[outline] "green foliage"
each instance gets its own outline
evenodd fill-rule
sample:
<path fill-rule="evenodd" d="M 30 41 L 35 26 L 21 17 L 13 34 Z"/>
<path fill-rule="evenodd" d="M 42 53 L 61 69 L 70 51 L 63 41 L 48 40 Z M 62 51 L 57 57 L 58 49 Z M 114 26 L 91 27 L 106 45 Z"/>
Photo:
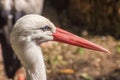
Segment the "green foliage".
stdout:
<path fill-rule="evenodd" d="M 79 48 L 79 54 L 84 54 L 84 48 Z"/>
<path fill-rule="evenodd" d="M 120 54 L 120 46 L 117 47 L 117 52 L 119 52 Z"/>
<path fill-rule="evenodd" d="M 93 77 L 90 76 L 86 73 L 82 73 L 81 76 L 82 77 L 86 80 L 94 80 Z"/>
<path fill-rule="evenodd" d="M 117 52 L 120 53 L 120 41 L 119 41 L 117 46 L 116 49 Z"/>

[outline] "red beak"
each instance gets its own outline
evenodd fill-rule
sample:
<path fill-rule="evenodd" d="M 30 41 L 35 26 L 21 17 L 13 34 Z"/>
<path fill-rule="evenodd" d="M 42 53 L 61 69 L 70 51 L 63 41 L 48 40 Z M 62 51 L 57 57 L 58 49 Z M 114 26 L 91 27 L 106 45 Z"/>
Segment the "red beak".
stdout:
<path fill-rule="evenodd" d="M 71 33 L 66 31 L 59 28 L 56 28 L 56 32 L 53 34 L 54 40 L 55 41 L 66 43 L 77 46 L 82 47 L 89 49 L 103 52 L 110 53 L 108 50 L 96 44 L 82 38 L 75 35 Z"/>

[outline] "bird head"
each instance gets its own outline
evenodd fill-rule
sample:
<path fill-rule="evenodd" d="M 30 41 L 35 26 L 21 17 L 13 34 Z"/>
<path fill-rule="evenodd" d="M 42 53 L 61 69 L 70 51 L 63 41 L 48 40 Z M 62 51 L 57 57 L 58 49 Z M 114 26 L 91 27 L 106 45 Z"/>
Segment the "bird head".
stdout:
<path fill-rule="evenodd" d="M 28 37 L 23 39 L 27 40 L 27 38 L 29 38 L 28 42 L 30 40 L 36 42 L 38 44 L 39 44 L 46 41 L 56 41 L 65 43 L 77 46 L 82 47 L 89 49 L 103 52 L 110 53 L 108 50 L 96 44 L 84 39 L 69 32 L 64 30 L 57 27 L 55 27 L 55 26 L 51 21 L 44 17 L 39 15 L 29 14 L 31 15 L 27 15 L 19 19 L 16 23 L 13 29 L 14 33 L 15 34 L 19 34 L 19 36 L 21 36 Z M 18 37 L 21 38 L 23 37 Z"/>

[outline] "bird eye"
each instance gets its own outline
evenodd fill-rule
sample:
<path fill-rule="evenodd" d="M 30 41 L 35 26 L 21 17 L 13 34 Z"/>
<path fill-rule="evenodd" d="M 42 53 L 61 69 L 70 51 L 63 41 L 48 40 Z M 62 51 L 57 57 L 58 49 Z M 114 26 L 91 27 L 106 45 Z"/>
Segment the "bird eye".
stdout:
<path fill-rule="evenodd" d="M 43 26 L 45 27 L 40 28 L 41 30 L 46 31 L 50 31 L 52 29 L 48 26 Z"/>

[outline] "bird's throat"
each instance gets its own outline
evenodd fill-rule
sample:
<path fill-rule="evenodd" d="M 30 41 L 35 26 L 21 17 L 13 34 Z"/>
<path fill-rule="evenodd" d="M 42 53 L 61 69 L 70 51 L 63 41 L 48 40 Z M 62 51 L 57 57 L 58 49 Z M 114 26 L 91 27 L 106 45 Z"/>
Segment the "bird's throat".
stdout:
<path fill-rule="evenodd" d="M 45 67 L 42 63 L 42 66 L 39 65 L 38 67 L 37 65 L 35 69 L 26 69 L 27 79 L 28 80 L 46 80 L 46 76 Z"/>
<path fill-rule="evenodd" d="M 25 48 L 24 46 L 24 52 L 23 50 L 24 54 L 19 58 L 21 59 L 21 63 L 22 63 L 26 70 L 27 76 L 27 80 L 46 80 L 46 70 L 45 66 L 42 52 L 39 45 L 33 44 L 35 43 L 30 43 L 28 46 L 27 44 Z"/>
<path fill-rule="evenodd" d="M 42 54 L 42 51 L 41 51 L 40 46 L 36 45 L 31 47 L 32 49 L 29 49 L 34 51 L 31 51 L 30 55 L 32 55 L 32 56 L 29 56 L 29 58 L 31 57 L 30 62 L 32 62 L 32 63 L 30 63 L 31 64 L 31 66 L 28 66 L 28 68 L 26 69 L 27 70 L 28 79 L 27 80 L 46 80 L 46 69 L 45 69 L 45 64 L 44 64 L 43 54 Z M 33 53 L 32 52 L 33 52 Z M 34 56 L 33 56 L 34 55 Z"/>

